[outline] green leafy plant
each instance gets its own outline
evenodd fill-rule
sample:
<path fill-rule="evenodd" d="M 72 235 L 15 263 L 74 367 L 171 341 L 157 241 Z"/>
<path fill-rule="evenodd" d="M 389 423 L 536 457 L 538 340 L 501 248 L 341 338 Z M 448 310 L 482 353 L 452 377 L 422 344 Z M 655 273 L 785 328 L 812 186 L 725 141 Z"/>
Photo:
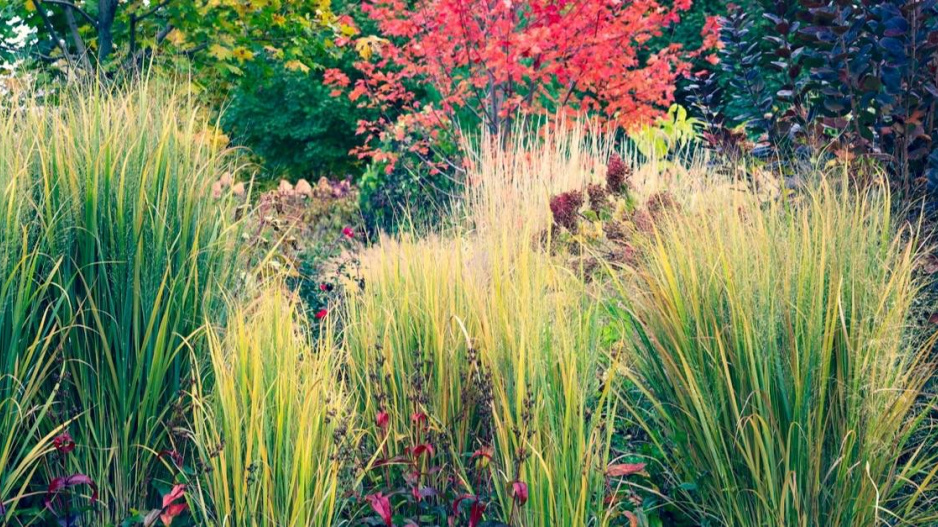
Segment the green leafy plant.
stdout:
<path fill-rule="evenodd" d="M 263 177 L 288 177 L 293 181 L 299 178 L 316 179 L 323 177 L 338 179 L 351 175 L 357 176 L 363 169 L 349 152 L 361 144 L 355 133 L 357 121 L 365 115 L 345 98 L 331 97 L 329 88 L 322 84 L 322 74 L 314 72 L 294 71 L 276 64 L 252 64 L 244 66 L 244 76 L 225 105 L 221 117 L 222 126 L 235 143 L 247 147 L 261 159 L 264 170 Z"/>
<path fill-rule="evenodd" d="M 666 115 L 655 120 L 653 124 L 643 126 L 637 130 L 629 134 L 629 138 L 634 142 L 637 149 L 647 160 L 657 162 L 663 161 L 669 156 L 685 154 L 700 137 L 700 130 L 703 125 L 703 121 L 689 115 L 684 107 L 677 105 L 671 105 Z"/>

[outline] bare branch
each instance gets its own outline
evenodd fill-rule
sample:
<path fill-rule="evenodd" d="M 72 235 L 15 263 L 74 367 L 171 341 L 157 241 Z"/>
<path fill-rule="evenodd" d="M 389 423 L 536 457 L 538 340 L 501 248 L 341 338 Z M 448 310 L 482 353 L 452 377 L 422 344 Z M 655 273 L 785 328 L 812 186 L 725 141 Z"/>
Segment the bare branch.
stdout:
<path fill-rule="evenodd" d="M 54 44 L 62 51 L 63 55 L 70 65 L 72 61 L 64 41 L 55 29 L 43 6 L 44 0 L 36 0 L 36 11 L 39 15 Z"/>
<path fill-rule="evenodd" d="M 179 51 L 179 54 L 188 57 L 190 57 L 196 53 L 205 49 L 208 47 L 208 43 L 202 43 L 189 49 L 185 50 Z"/>
<path fill-rule="evenodd" d="M 83 17 L 93 26 L 97 29 L 98 21 L 88 13 L 80 8 L 72 2 L 65 0 L 41 0 L 42 3 L 53 4 L 64 6 L 78 13 Z"/>

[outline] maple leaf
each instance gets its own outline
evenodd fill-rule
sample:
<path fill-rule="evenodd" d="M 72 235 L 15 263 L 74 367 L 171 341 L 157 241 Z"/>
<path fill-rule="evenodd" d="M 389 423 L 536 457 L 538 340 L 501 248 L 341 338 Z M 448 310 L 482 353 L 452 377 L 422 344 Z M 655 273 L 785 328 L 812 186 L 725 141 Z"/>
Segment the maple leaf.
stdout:
<path fill-rule="evenodd" d="M 304 73 L 310 72 L 310 68 L 300 61 L 295 59 L 288 61 L 284 63 L 284 67 L 292 71 L 301 71 Z"/>
<path fill-rule="evenodd" d="M 209 48 L 208 53 L 212 56 L 219 60 L 224 61 L 230 59 L 233 55 L 231 50 L 225 47 L 218 44 L 212 44 Z"/>

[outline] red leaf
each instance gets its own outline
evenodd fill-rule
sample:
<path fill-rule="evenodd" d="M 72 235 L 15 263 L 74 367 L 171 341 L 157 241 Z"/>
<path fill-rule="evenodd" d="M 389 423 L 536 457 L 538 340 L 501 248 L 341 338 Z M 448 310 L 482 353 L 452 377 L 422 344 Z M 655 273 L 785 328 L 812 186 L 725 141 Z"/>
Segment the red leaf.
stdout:
<path fill-rule="evenodd" d="M 168 458 L 172 460 L 174 464 L 178 467 L 182 467 L 184 463 L 184 459 L 181 453 L 175 450 L 163 450 L 159 452 L 159 458 Z"/>
<path fill-rule="evenodd" d="M 458 508 L 460 504 L 464 501 L 469 501 L 474 502 L 479 500 L 475 495 L 467 494 L 463 494 L 456 498 L 453 503 L 453 515 L 458 515 Z"/>
<path fill-rule="evenodd" d="M 388 465 L 405 464 L 409 464 L 409 459 L 404 456 L 396 456 L 390 459 L 384 458 L 377 459 L 372 466 L 375 468 L 377 468 Z"/>
<path fill-rule="evenodd" d="M 51 503 L 57 493 L 67 488 L 79 485 L 88 485 L 92 490 L 92 495 L 90 499 L 91 503 L 95 503 L 98 499 L 98 490 L 96 485 L 90 477 L 83 474 L 78 473 L 68 476 L 63 476 L 55 478 L 50 482 L 46 492 L 46 496 L 44 502 L 47 509 L 52 510 Z"/>
<path fill-rule="evenodd" d="M 376 423 L 382 430 L 386 430 L 389 424 L 389 414 L 385 411 L 379 411 L 376 416 Z"/>
<path fill-rule="evenodd" d="M 180 515 L 188 509 L 188 504 L 186 502 L 174 504 L 164 508 L 160 516 L 160 518 L 165 527 L 169 527 L 172 523 L 174 519 Z"/>
<path fill-rule="evenodd" d="M 517 502 L 519 506 L 524 506 L 527 501 L 529 496 L 527 484 L 519 480 L 517 480 L 512 483 L 511 497 Z"/>
<path fill-rule="evenodd" d="M 392 527 L 392 509 L 388 498 L 379 492 L 378 493 L 366 496 L 366 499 L 369 503 L 371 507 L 382 519 L 385 523 L 387 527 Z"/>
<path fill-rule="evenodd" d="M 180 498 L 183 497 L 186 489 L 186 484 L 175 484 L 171 491 L 162 497 L 162 507 L 165 509 L 176 501 Z"/>
<path fill-rule="evenodd" d="M 482 518 L 483 514 L 485 510 L 485 506 L 481 501 L 476 500 L 473 504 L 470 510 L 470 514 L 469 527 L 477 527 Z"/>
<path fill-rule="evenodd" d="M 486 460 L 491 461 L 494 453 L 494 448 L 491 446 L 483 446 L 475 451 L 472 455 L 470 459 L 482 458 Z"/>
<path fill-rule="evenodd" d="M 614 464 L 607 467 L 606 475 L 610 477 L 623 477 L 639 473 L 645 470 L 646 464 L 644 463 L 637 463 L 631 464 L 628 463 L 624 464 Z"/>
<path fill-rule="evenodd" d="M 419 459 L 425 453 L 432 457 L 434 454 L 434 450 L 433 446 L 429 444 L 423 443 L 415 446 L 411 449 L 409 449 L 410 454 L 416 459 Z"/>
<path fill-rule="evenodd" d="M 426 426 L 428 422 L 428 419 L 426 414 L 422 412 L 416 412 L 411 415 L 411 421 L 415 424 Z"/>

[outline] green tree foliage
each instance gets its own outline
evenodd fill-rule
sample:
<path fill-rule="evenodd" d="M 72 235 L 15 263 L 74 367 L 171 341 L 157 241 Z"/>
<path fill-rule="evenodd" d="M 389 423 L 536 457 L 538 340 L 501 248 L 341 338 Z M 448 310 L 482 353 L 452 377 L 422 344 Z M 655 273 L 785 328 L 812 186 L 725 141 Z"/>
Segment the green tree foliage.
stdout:
<path fill-rule="evenodd" d="M 133 71 L 153 62 L 180 67 L 201 83 L 222 82 L 222 88 L 242 75 L 246 66 L 256 59 L 274 60 L 289 70 L 306 71 L 315 66 L 329 35 L 349 30 L 332 12 L 328 0 L 6 0 L 0 11 L 0 35 L 6 59 L 20 58 L 60 71 L 87 71 L 111 75 L 121 71 Z"/>
<path fill-rule="evenodd" d="M 361 143 L 355 134 L 356 122 L 362 114 L 346 97 L 331 97 L 329 88 L 322 84 L 321 74 L 313 71 L 293 71 L 277 63 L 269 64 L 256 64 L 244 69 L 243 80 L 234 91 L 222 117 L 222 126 L 235 143 L 248 147 L 261 159 L 267 174 L 272 177 L 285 176 L 292 179 L 328 177 L 333 178 L 362 172 L 356 161 L 348 152 Z"/>

